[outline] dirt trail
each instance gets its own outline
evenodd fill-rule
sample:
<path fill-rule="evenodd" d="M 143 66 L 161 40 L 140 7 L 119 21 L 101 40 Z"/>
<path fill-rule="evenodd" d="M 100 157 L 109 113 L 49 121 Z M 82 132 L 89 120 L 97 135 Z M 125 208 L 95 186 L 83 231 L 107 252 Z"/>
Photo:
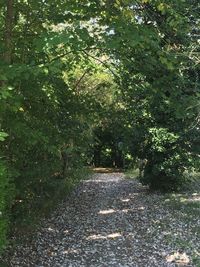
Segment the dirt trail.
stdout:
<path fill-rule="evenodd" d="M 48 266 L 55 267 L 135 267 L 139 266 L 146 267 L 178 266 L 171 262 L 167 262 L 167 256 L 173 253 L 174 248 L 166 242 L 167 231 L 170 230 L 161 227 L 163 220 L 167 220 L 173 216 L 168 209 L 162 207 L 161 202 L 162 198 L 157 194 L 149 194 L 145 187 L 144 187 L 135 180 L 125 179 L 122 173 L 100 173 L 95 175 L 89 180 L 83 181 L 66 200 L 57 209 L 48 220 L 42 222 L 40 230 L 37 234 L 34 244 L 19 246 L 10 259 L 10 266 L 17 267 L 27 267 L 29 266 L 42 267 Z M 182 260 L 182 266 L 190 266 L 187 257 Z"/>

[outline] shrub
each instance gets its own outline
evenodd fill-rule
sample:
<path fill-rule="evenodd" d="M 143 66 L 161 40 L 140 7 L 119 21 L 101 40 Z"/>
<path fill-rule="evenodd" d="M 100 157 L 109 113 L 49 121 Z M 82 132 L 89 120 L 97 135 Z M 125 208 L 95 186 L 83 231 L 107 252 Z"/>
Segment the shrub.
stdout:
<path fill-rule="evenodd" d="M 154 128 L 150 130 L 150 136 L 149 149 L 147 155 L 147 163 L 144 170 L 144 175 L 140 179 L 142 183 L 148 185 L 152 189 L 159 189 L 163 191 L 175 191 L 181 188 L 181 187 L 186 181 L 186 177 L 183 173 L 187 170 L 192 170 L 194 161 L 194 157 L 190 152 L 185 149 L 187 144 L 187 140 L 185 140 L 179 135 L 169 131 L 167 128 Z"/>

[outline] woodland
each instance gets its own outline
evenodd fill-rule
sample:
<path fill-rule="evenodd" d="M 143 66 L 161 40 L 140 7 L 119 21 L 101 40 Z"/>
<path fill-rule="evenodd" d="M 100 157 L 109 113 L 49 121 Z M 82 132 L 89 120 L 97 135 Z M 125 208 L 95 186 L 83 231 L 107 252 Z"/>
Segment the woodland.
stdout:
<path fill-rule="evenodd" d="M 189 179 L 191 173 L 199 172 L 200 164 L 200 20 L 200 2 L 196 0 L 57 0 L 1 0 L 0 5 L 0 179 L 0 249 L 4 248 L 8 242 L 7 233 L 20 221 L 32 221 L 39 206 L 48 209 L 47 203 L 59 201 L 74 184 L 87 175 L 91 167 L 107 167 L 125 169 L 140 167 L 141 171 L 140 182 L 153 190 L 176 191 Z"/>

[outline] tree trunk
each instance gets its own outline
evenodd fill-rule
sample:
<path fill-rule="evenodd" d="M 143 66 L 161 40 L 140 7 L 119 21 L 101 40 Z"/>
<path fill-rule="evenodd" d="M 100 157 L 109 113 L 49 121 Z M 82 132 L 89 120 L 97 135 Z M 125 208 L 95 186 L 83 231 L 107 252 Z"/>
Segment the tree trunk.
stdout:
<path fill-rule="evenodd" d="M 5 48 L 4 59 L 5 63 L 10 64 L 11 64 L 12 60 L 12 38 L 13 20 L 13 16 L 14 8 L 13 4 L 14 0 L 7 0 L 7 7 L 5 19 Z"/>

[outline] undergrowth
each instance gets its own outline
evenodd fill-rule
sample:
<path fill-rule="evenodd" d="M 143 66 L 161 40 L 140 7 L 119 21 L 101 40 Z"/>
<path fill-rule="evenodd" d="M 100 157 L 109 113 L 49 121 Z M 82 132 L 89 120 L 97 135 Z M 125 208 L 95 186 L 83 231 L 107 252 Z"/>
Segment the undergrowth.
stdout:
<path fill-rule="evenodd" d="M 33 198 L 21 201 L 19 200 L 14 209 L 12 213 L 11 223 L 12 227 L 10 235 L 14 235 L 17 243 L 23 242 L 24 239 L 31 238 L 32 234 L 37 228 L 41 219 L 49 216 L 50 214 L 66 197 L 80 181 L 85 179 L 91 174 L 91 170 L 85 167 L 81 167 L 83 168 L 78 168 L 69 170 L 67 174 L 67 178 L 63 179 L 52 177 L 45 182 L 42 186 L 41 194 L 39 194 Z"/>
<path fill-rule="evenodd" d="M 200 210 L 200 177 L 199 173 L 190 174 L 190 181 L 179 190 L 179 192 L 165 194 L 163 197 L 163 206 L 173 211 L 174 220 L 186 228 L 189 227 L 189 230 L 183 232 L 181 236 L 176 233 L 172 233 L 168 236 L 168 240 L 169 244 L 174 246 L 177 250 L 184 251 L 189 251 L 192 263 L 194 264 L 193 266 L 200 267 L 200 249 L 199 244 L 192 242 L 192 238 L 198 238 L 200 231 L 200 225 L 197 223 L 199 218 Z M 170 228 L 170 224 L 168 227 Z"/>

